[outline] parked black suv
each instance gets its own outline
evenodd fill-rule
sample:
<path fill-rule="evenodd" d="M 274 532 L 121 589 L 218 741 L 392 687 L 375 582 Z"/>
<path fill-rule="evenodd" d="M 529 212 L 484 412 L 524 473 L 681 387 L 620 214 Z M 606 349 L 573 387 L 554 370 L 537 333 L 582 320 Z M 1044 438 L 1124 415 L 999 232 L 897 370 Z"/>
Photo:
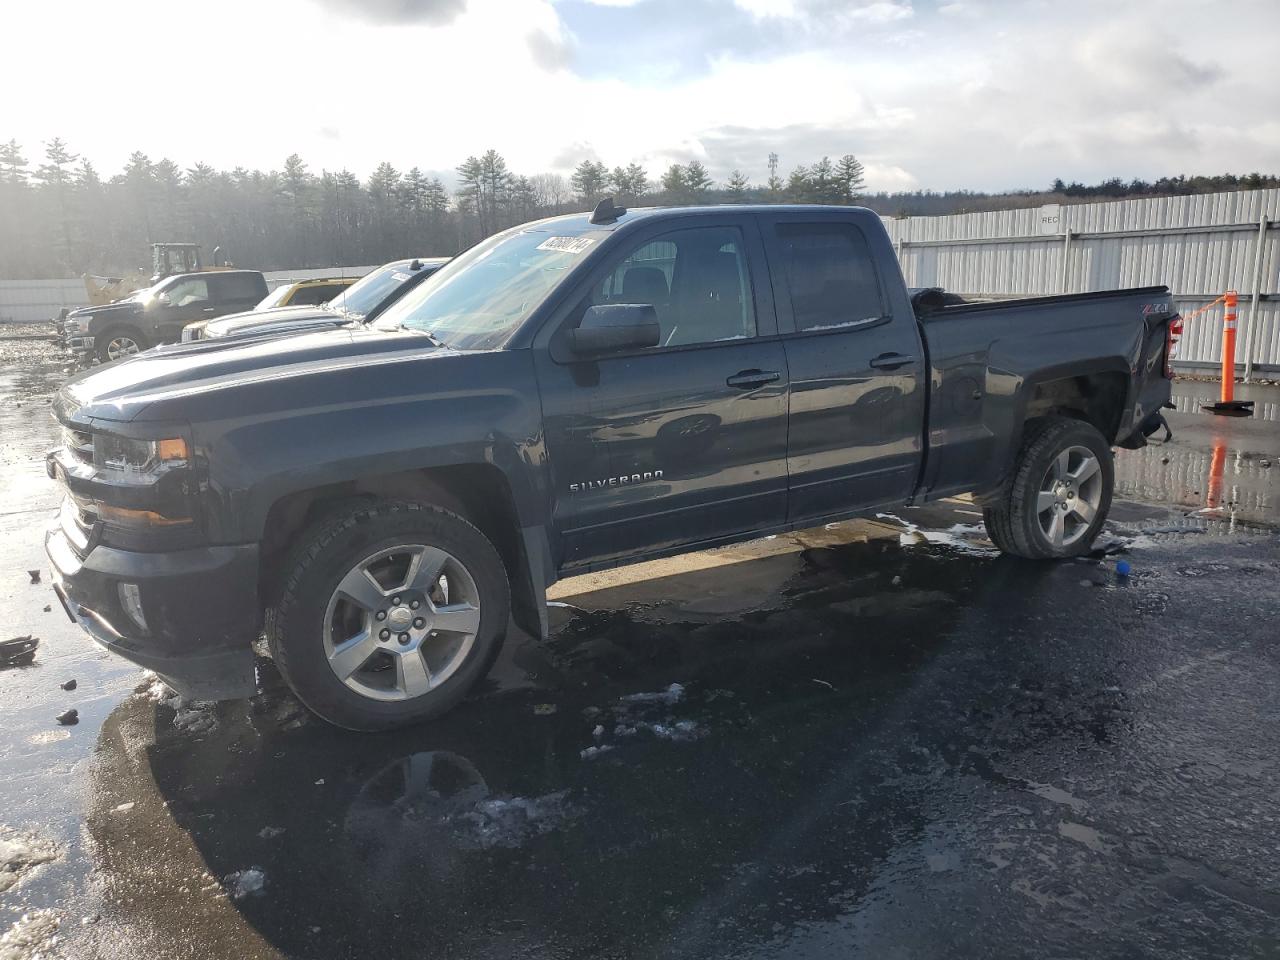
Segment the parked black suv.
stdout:
<path fill-rule="evenodd" d="M 338 725 L 371 730 L 437 715 L 459 701 L 495 660 L 510 618 L 535 635 L 547 629 L 545 587 L 565 576 L 834 521 L 883 508 L 972 493 L 1000 550 L 1038 560 L 1085 553 L 1106 517 L 1113 490 L 1112 446 L 1141 446 L 1170 396 L 1172 298 L 1164 287 L 968 305 L 925 294 L 913 305 L 880 218 L 863 208 L 760 206 L 623 211 L 604 204 L 596 211 L 512 228 L 471 248 L 368 325 L 271 339 L 233 338 L 164 347 L 68 382 L 54 399 L 67 444 L 49 455 L 48 470 L 68 491 L 60 517 L 46 536 L 54 586 L 70 615 L 99 642 L 198 697 L 246 696 L 255 692 L 253 641 L 264 628 L 279 671 L 309 708 Z"/>
<path fill-rule="evenodd" d="M 213 318 L 250 309 L 268 294 L 267 282 L 261 272 L 244 270 L 211 270 L 167 277 L 151 287 L 136 292 L 123 300 L 103 306 L 84 307 L 70 312 L 62 325 L 65 345 L 82 359 L 97 358 L 104 363 L 135 354 L 157 344 L 179 342 L 184 326 L 196 320 Z"/>

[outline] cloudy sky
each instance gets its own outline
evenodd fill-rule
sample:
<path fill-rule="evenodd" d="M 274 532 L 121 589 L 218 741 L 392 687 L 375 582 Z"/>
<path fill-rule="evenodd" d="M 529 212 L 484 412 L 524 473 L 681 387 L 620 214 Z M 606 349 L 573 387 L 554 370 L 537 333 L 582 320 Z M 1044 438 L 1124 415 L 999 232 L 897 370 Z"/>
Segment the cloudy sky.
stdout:
<path fill-rule="evenodd" d="M 364 177 L 380 160 L 447 173 L 469 154 L 493 147 L 519 172 L 566 171 L 583 158 L 646 165 L 653 176 L 669 163 L 701 159 L 718 180 L 736 166 L 763 182 L 769 152 L 779 153 L 783 170 L 826 154 L 855 153 L 866 163 L 869 188 L 995 189 L 1046 185 L 1055 177 L 1085 180 L 1184 173 L 1280 171 L 1280 3 L 1275 0 L 373 0 L 230 0 L 147 3 L 136 0 L 7 0 L 2 9 L 7 89 L 0 101 L 0 140 L 16 137 L 32 156 L 55 134 L 113 174 L 132 149 L 190 164 L 276 168 L 295 150 L 316 170 L 347 167 Z"/>

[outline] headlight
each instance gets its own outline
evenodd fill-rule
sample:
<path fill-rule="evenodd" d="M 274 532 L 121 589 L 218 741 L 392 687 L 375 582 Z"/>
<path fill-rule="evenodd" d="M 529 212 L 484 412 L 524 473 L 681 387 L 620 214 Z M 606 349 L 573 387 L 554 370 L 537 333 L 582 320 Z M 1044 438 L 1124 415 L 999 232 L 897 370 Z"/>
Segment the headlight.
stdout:
<path fill-rule="evenodd" d="M 87 329 L 88 325 L 92 318 L 90 317 L 78 317 L 76 318 L 70 318 L 65 321 L 64 328 L 67 332 L 74 333 L 82 333 Z"/>
<path fill-rule="evenodd" d="M 186 440 L 180 437 L 155 440 L 140 440 L 105 434 L 95 434 L 94 439 L 95 464 L 99 471 L 111 475 L 118 482 L 150 483 L 171 470 L 189 466 L 190 453 Z"/>

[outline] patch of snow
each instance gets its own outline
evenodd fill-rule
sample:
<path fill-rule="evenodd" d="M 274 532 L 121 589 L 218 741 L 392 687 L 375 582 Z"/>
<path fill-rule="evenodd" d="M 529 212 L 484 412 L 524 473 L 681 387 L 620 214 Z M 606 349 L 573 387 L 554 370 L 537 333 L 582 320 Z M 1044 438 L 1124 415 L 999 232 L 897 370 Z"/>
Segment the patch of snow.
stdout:
<path fill-rule="evenodd" d="M 260 838 L 268 840 L 278 837 L 285 832 L 284 828 L 272 826 L 266 826 L 257 834 Z"/>
<path fill-rule="evenodd" d="M 639 725 L 647 729 L 658 738 L 676 741 L 690 741 L 705 735 L 706 731 L 691 720 L 681 720 L 672 724 L 664 723 L 643 723 Z"/>
<path fill-rule="evenodd" d="M 52 842 L 36 836 L 6 830 L 0 837 L 0 893 L 6 892 L 19 884 L 29 872 L 38 866 L 58 859 L 60 855 L 59 847 Z"/>
<path fill-rule="evenodd" d="M 619 698 L 624 703 L 662 703 L 673 704 L 679 701 L 684 697 L 685 689 L 681 683 L 672 683 L 669 687 L 662 691 L 631 694 Z"/>
<path fill-rule="evenodd" d="M 252 895 L 263 894 L 267 879 L 264 868 L 253 866 L 245 869 L 231 873 L 224 878 L 224 884 L 228 892 L 234 899 L 239 900 Z"/>
<path fill-rule="evenodd" d="M 956 524 L 946 530 L 921 529 L 917 524 L 906 521 L 893 514 L 885 513 L 877 513 L 875 518 L 900 524 L 905 528 L 899 538 L 901 547 L 909 547 L 927 543 L 950 547 L 958 552 L 974 556 L 990 557 L 998 555 L 999 551 L 993 545 L 989 546 L 974 541 L 976 537 L 986 539 L 985 527 L 981 524 Z"/>
<path fill-rule="evenodd" d="M 0 960 L 47 960 L 53 956 L 52 950 L 58 942 L 57 930 L 60 923 L 60 917 L 54 910 L 42 909 L 23 914 L 0 939 Z"/>
<path fill-rule="evenodd" d="M 114 812 L 121 813 L 126 813 L 130 811 L 135 807 L 136 803 L 132 801 L 128 802 L 125 802 L 118 805 L 113 808 Z"/>
<path fill-rule="evenodd" d="M 195 734 L 205 733 L 213 729 L 217 723 L 213 701 L 186 701 L 179 698 L 172 704 L 176 713 L 173 719 L 173 725 L 180 730 Z"/>
<path fill-rule="evenodd" d="M 613 750 L 614 746 L 606 743 L 605 745 L 593 746 L 588 747 L 580 751 L 580 758 L 586 760 L 592 759 L 602 754 Z"/>
<path fill-rule="evenodd" d="M 150 682 L 138 691 L 138 695 L 157 703 L 166 705 L 174 710 L 173 724 L 175 728 L 190 733 L 198 734 L 207 732 L 216 726 L 216 717 L 214 713 L 214 702 L 210 701 L 193 700 L 189 701 L 183 698 L 165 682 L 151 671 L 144 671 L 144 675 Z"/>
<path fill-rule="evenodd" d="M 463 844 L 485 849 L 496 847 L 516 848 L 522 845 L 532 837 L 544 835 L 562 827 L 568 821 L 580 815 L 580 811 L 568 802 L 566 790 L 535 797 L 490 797 L 477 802 L 472 809 L 457 815 L 454 819 L 455 826 L 461 827 L 459 839 Z"/>

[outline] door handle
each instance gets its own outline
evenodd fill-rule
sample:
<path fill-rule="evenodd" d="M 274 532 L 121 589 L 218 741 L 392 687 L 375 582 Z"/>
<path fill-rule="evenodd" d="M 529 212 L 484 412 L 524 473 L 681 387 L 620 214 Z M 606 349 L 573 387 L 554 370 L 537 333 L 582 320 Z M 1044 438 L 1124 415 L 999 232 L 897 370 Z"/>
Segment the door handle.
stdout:
<path fill-rule="evenodd" d="M 214 313 L 216 308 L 211 307 L 203 308 L 202 312 L 207 313 Z"/>
<path fill-rule="evenodd" d="M 727 378 L 727 385 L 743 389 L 750 389 L 778 381 L 781 375 L 778 371 L 766 371 L 755 369 L 751 370 L 745 370 Z"/>
<path fill-rule="evenodd" d="M 887 353 L 876 357 L 870 361 L 871 368 L 891 370 L 904 366 L 915 363 L 916 357 L 895 353 Z"/>

